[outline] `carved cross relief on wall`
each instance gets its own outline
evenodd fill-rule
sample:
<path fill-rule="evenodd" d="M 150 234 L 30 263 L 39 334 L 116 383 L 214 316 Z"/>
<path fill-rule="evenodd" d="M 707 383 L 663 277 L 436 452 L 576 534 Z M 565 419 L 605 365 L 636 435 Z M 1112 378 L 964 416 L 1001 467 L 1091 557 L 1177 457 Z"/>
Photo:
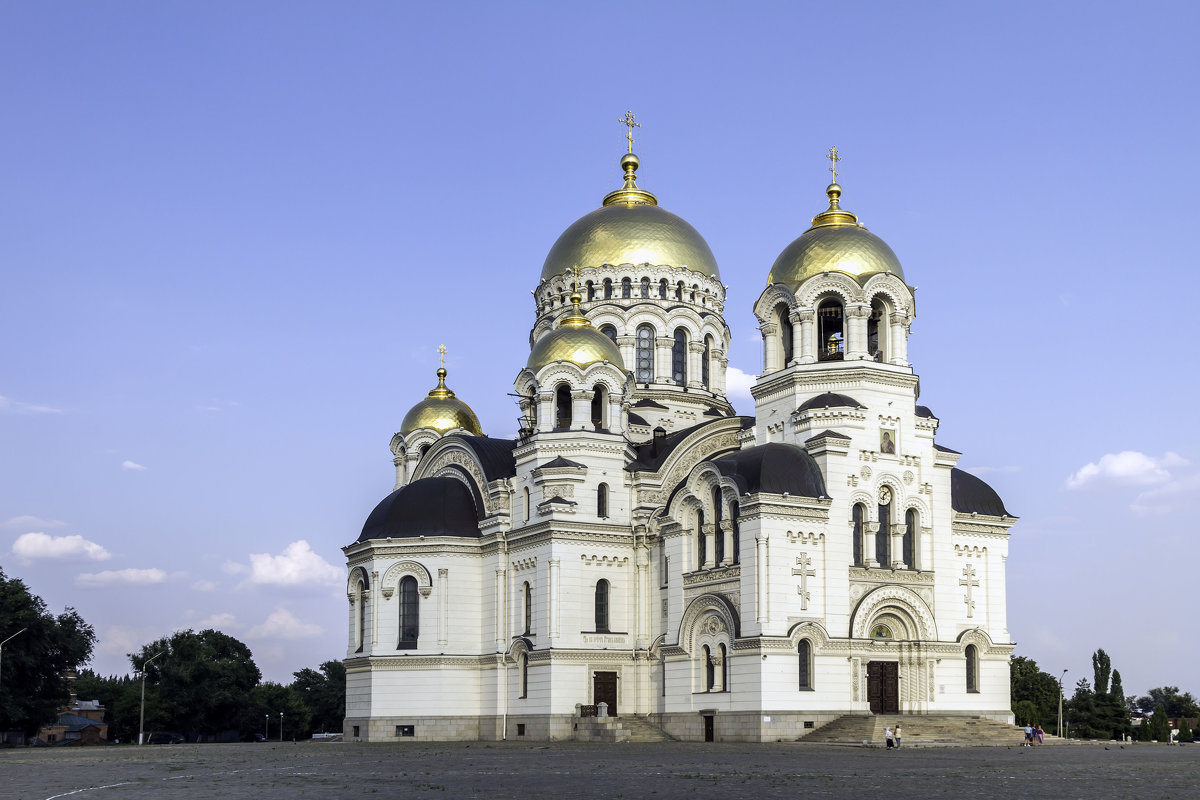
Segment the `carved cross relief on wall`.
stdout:
<path fill-rule="evenodd" d="M 963 577 L 959 581 L 960 586 L 965 587 L 965 595 L 964 599 L 967 609 L 967 618 L 973 617 L 973 612 L 975 608 L 975 601 L 973 594 L 972 587 L 977 587 L 981 584 L 976 576 L 976 571 L 973 565 L 967 564 L 963 570 Z"/>
<path fill-rule="evenodd" d="M 811 568 L 813 563 L 811 557 L 805 552 L 796 557 L 796 566 L 792 570 L 792 574 L 799 577 L 799 583 L 797 590 L 801 600 L 801 610 L 807 610 L 810 593 L 807 584 L 807 578 L 816 576 L 816 571 Z"/>

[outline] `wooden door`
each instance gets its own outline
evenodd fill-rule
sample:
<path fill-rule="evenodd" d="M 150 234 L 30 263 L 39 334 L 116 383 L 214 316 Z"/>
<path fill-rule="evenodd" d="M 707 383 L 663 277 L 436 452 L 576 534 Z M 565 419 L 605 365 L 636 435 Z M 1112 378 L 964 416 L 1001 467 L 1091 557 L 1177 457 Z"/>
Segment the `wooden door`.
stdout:
<path fill-rule="evenodd" d="M 704 715 L 704 742 L 715 742 L 715 719 L 714 715 Z"/>
<path fill-rule="evenodd" d="M 594 672 L 593 702 L 597 705 L 602 702 L 608 703 L 608 716 L 617 716 L 617 672 Z"/>
<path fill-rule="evenodd" d="M 898 669 L 898 662 L 890 662 L 872 661 L 867 664 L 867 695 L 871 712 L 877 714 L 899 713 Z"/>

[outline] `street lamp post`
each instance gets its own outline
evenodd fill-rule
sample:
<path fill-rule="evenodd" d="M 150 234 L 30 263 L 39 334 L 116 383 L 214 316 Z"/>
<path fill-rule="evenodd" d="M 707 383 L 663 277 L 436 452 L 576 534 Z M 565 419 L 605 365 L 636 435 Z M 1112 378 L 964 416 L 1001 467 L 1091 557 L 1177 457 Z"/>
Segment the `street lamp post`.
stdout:
<path fill-rule="evenodd" d="M 264 715 L 265 716 L 264 731 L 264 741 L 269 738 L 269 713 Z"/>
<path fill-rule="evenodd" d="M 0 641 L 0 665 L 2 665 L 2 653 L 4 644 L 5 644 L 18 636 L 23 633 L 26 632 L 27 628 L 22 628 L 21 630 L 2 641 Z M 2 671 L 0 671 L 0 678 L 2 678 Z"/>
<path fill-rule="evenodd" d="M 1063 736 L 1063 689 L 1062 682 L 1068 670 L 1064 669 L 1059 679 L 1060 696 L 1059 700 L 1058 723 L 1058 736 L 1061 740 Z"/>
<path fill-rule="evenodd" d="M 279 714 L 280 718 L 280 742 L 283 743 L 283 724 L 284 712 L 281 711 Z"/>
<path fill-rule="evenodd" d="M 141 700 L 139 724 L 139 733 L 138 742 L 139 746 L 144 744 L 144 716 L 146 666 L 152 661 L 165 653 L 165 651 L 160 651 L 159 653 L 144 661 L 141 670 Z"/>

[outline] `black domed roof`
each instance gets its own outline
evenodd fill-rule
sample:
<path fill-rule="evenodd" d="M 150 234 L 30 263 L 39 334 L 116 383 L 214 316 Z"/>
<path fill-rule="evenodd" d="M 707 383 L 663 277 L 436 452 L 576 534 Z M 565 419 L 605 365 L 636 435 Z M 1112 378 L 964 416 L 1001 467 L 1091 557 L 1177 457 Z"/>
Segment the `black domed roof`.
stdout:
<path fill-rule="evenodd" d="M 461 481 L 448 477 L 430 477 L 413 482 L 393 492 L 377 505 L 369 516 L 357 541 L 361 542 L 373 539 L 396 538 L 411 538 L 419 536 L 437 536 L 480 537 L 475 501 L 469 488 Z"/>
<path fill-rule="evenodd" d="M 993 488 L 981 479 L 961 469 L 951 468 L 951 504 L 954 511 L 962 513 L 976 513 L 994 516 L 1009 516 L 999 495 Z"/>
<path fill-rule="evenodd" d="M 849 396 L 837 393 L 829 392 L 812 397 L 799 406 L 798 411 L 803 411 L 815 408 L 844 407 L 863 409 L 865 406 Z"/>
<path fill-rule="evenodd" d="M 742 493 L 765 492 L 819 498 L 826 496 L 823 476 L 817 463 L 807 451 L 794 445 L 782 443 L 769 443 L 740 451 L 713 461 L 723 475 L 734 479 Z"/>

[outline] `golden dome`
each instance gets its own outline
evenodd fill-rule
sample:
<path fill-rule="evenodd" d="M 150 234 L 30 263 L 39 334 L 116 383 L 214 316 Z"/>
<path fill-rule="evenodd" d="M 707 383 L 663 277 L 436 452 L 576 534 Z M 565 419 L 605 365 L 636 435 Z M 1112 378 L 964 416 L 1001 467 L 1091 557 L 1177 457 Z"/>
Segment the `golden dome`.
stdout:
<path fill-rule="evenodd" d="M 856 215 L 839 207 L 841 187 L 835 183 L 826 188 L 830 203 L 829 208 L 814 217 L 810 228 L 783 250 L 773 265 L 767 281 L 768 285 L 782 283 L 797 285 L 810 278 L 827 271 L 847 274 L 862 283 L 869 275 L 890 272 L 904 281 L 904 274 L 898 258 L 886 243 L 859 224 Z"/>
<path fill-rule="evenodd" d="M 577 291 L 571 295 L 574 311 L 561 321 L 556 329 L 545 335 L 534 344 L 526 366 L 535 372 L 545 366 L 561 360 L 573 363 L 581 367 L 586 367 L 592 364 L 607 361 L 624 371 L 623 359 L 617 346 L 609 337 L 592 326 L 590 322 L 579 310 L 581 297 Z"/>
<path fill-rule="evenodd" d="M 659 206 L 655 195 L 636 186 L 635 174 L 639 161 L 634 153 L 626 153 L 620 161 L 625 173 L 625 185 L 605 196 L 602 207 L 582 217 L 565 230 L 552 247 L 544 263 L 540 279 L 547 280 L 576 267 L 585 268 L 603 265 L 644 264 L 683 267 L 716 279 L 720 277 L 714 255 L 702 236 L 685 220 Z"/>
<path fill-rule="evenodd" d="M 400 432 L 405 435 L 421 428 L 430 428 L 438 431 L 439 435 L 461 428 L 475 435 L 482 435 L 480 424 L 475 414 L 467 404 L 456 398 L 454 392 L 446 387 L 445 382 L 447 371 L 440 367 L 437 371 L 438 386 L 429 392 L 427 397 L 415 405 L 404 417 Z"/>

